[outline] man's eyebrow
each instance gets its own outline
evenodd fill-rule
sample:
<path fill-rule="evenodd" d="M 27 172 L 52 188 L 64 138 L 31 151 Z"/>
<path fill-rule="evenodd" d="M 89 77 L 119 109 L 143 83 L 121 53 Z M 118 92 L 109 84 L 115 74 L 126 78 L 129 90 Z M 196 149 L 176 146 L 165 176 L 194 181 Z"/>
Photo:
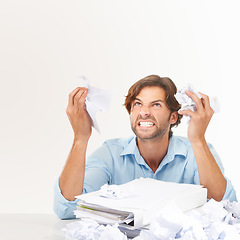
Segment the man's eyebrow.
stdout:
<path fill-rule="evenodd" d="M 159 99 L 152 101 L 149 103 L 153 103 L 160 102 L 165 103 L 163 100 Z M 142 102 L 142 100 L 138 98 L 135 98 L 134 101 L 137 101 L 135 100 Z"/>
<path fill-rule="evenodd" d="M 134 101 L 137 101 L 135 100 L 142 102 L 141 99 L 137 98 L 135 98 Z"/>
<path fill-rule="evenodd" d="M 164 101 L 160 99 L 156 99 L 158 100 L 155 100 L 149 103 L 161 102 L 164 103 Z M 135 98 L 134 101 L 137 101 L 142 102 L 142 100 L 138 98 Z"/>
<path fill-rule="evenodd" d="M 155 100 L 150 103 L 153 103 L 160 102 L 164 103 L 164 101 L 160 99 L 156 100 Z"/>

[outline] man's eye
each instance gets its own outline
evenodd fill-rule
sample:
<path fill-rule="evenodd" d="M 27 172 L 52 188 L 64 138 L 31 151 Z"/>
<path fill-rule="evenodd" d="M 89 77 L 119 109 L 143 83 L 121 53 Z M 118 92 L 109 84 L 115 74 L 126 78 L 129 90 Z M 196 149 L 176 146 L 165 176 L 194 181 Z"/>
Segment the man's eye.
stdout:
<path fill-rule="evenodd" d="M 136 102 L 135 101 L 134 106 L 141 106 L 141 103 L 140 102 Z"/>
<path fill-rule="evenodd" d="M 162 106 L 158 103 L 154 103 L 153 106 L 156 107 L 160 107 Z"/>

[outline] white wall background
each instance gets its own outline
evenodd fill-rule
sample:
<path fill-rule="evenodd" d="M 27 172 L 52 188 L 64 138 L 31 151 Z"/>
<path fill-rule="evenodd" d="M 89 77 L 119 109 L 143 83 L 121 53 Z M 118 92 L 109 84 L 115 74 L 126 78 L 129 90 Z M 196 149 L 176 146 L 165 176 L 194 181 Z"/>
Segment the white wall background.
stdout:
<path fill-rule="evenodd" d="M 94 1 L 72 0 L 43 0 L 39 1 L 25 0 L 0 0 L 0 107 L 1 111 L 0 126 L 0 200 L 0 212 L 39 212 L 44 213 L 52 212 L 53 188 L 54 183 L 60 173 L 71 146 L 73 134 L 65 112 L 69 92 L 78 85 L 77 75 L 86 75 L 90 80 L 92 85 L 102 88 L 115 90 L 115 94 L 108 113 L 98 113 L 98 119 L 102 134 L 100 135 L 94 131 L 88 148 L 89 153 L 102 143 L 105 139 L 117 137 L 127 137 L 131 134 L 128 115 L 122 105 L 128 89 L 132 83 L 150 74 L 157 74 L 171 77 L 179 88 L 190 81 L 196 89 L 212 96 L 218 96 L 222 108 L 220 113 L 214 116 L 206 134 L 207 140 L 213 144 L 221 157 L 226 171 L 226 175 L 231 179 L 239 195 L 240 190 L 239 181 L 239 128 L 239 71 L 240 41 L 239 26 L 240 18 L 238 1 L 209 1 L 177 0 L 173 1 L 153 0 L 144 1 L 136 0 L 98 0 Z M 182 124 L 174 133 L 186 136 L 186 125 Z"/>

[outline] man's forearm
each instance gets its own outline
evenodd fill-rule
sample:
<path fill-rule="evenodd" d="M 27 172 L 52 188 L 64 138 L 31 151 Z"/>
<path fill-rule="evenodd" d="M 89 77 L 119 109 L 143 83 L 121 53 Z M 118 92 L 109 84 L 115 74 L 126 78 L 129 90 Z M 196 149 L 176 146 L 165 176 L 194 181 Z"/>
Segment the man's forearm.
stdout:
<path fill-rule="evenodd" d="M 86 156 L 87 142 L 79 141 L 74 141 L 72 148 L 70 152 L 63 170 L 59 179 L 59 184 L 61 191 L 62 195 L 68 200 L 71 201 L 75 200 L 75 196 L 81 194 L 83 189 L 84 178 L 85 170 L 85 160 Z"/>
<path fill-rule="evenodd" d="M 224 195 L 226 189 L 226 185 L 227 183 L 225 178 L 222 173 L 209 148 L 205 140 L 205 139 L 197 143 L 192 144 L 192 146 L 197 164 L 198 168 L 200 183 L 202 185 L 207 188 L 208 192 L 208 199 L 212 198 L 218 201 L 221 201 Z"/>

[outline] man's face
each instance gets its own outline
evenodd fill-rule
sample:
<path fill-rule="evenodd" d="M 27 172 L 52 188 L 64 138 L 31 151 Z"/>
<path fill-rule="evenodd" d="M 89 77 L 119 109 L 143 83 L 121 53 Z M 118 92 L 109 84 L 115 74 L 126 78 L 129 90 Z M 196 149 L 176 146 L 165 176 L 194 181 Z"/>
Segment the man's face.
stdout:
<path fill-rule="evenodd" d="M 174 122 L 171 116 L 171 113 L 167 106 L 166 101 L 166 95 L 164 90 L 160 87 L 154 87 L 145 87 L 141 90 L 132 103 L 131 111 L 130 115 L 131 127 L 133 131 L 138 138 L 142 140 L 146 140 L 161 139 L 165 134 L 169 132 L 170 124 L 174 123 Z"/>

